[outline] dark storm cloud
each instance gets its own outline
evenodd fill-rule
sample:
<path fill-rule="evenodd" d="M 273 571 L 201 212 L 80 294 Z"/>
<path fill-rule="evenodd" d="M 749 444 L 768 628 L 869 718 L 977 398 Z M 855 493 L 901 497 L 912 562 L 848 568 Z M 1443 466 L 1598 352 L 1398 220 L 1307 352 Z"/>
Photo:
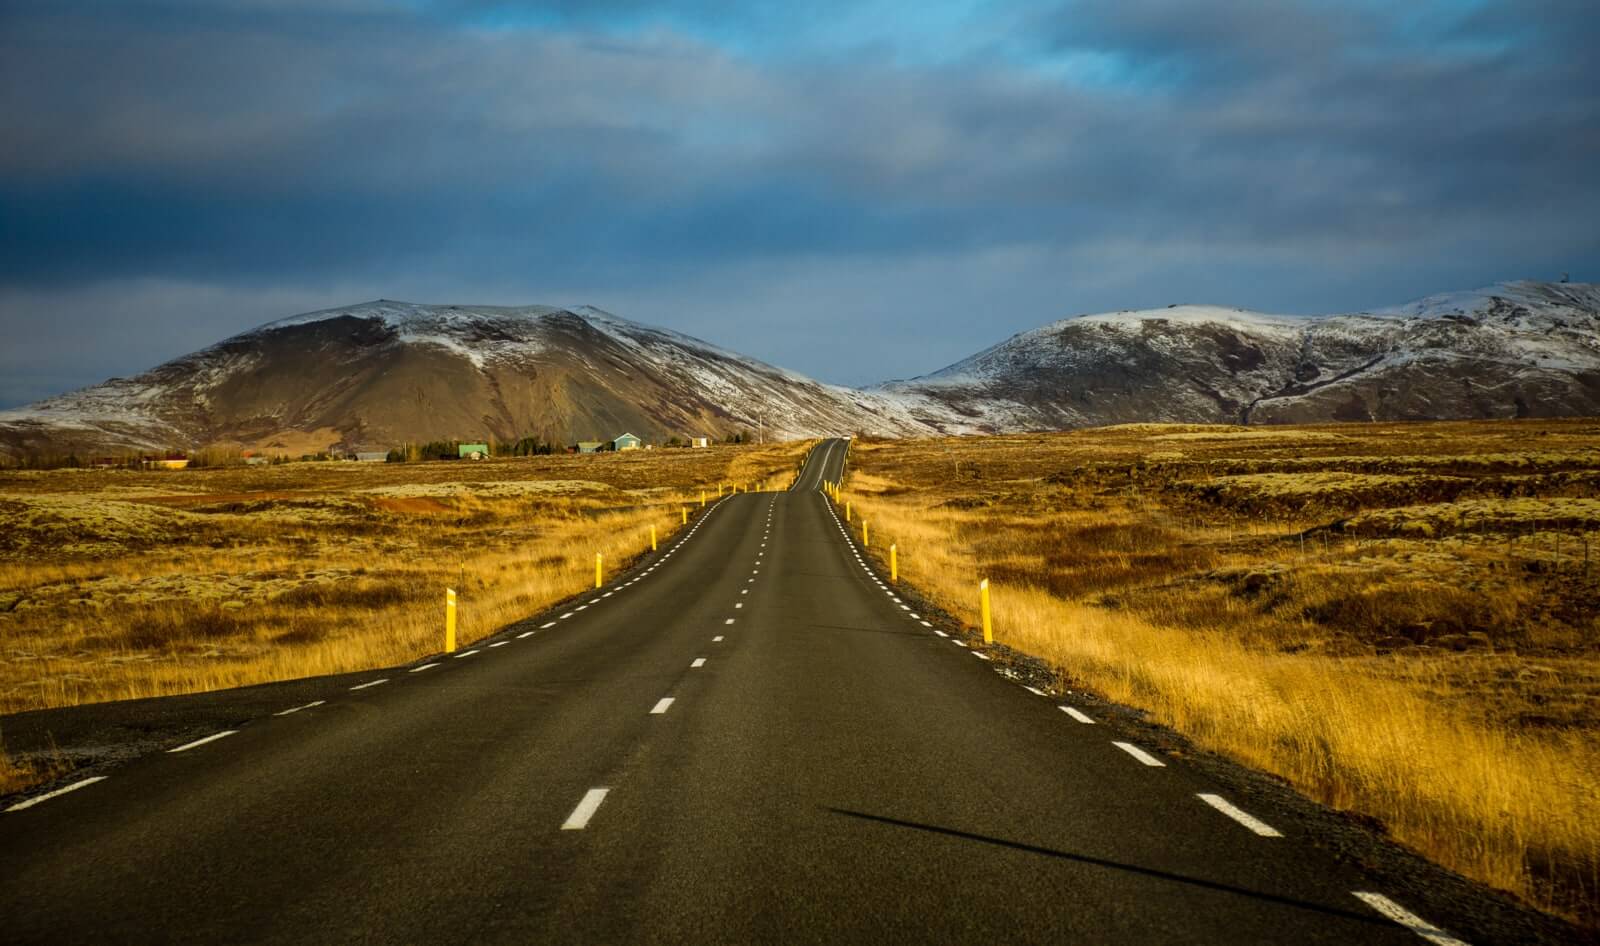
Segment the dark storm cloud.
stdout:
<path fill-rule="evenodd" d="M 1594 19 L 1580 2 L 1387 4 L 1092 0 L 1040 7 L 986 4 L 943 11 L 897 4 L 783 5 L 242 0 L 12 3 L 0 7 L 0 331 L 47 339 L 50 325 L 151 317 L 165 291 L 190 325 L 144 351 L 121 348 L 124 374 L 235 329 L 267 299 L 339 304 L 344 293 L 510 302 L 599 302 L 834 380 L 857 382 L 930 370 L 1006 334 L 1076 311 L 1200 299 L 1298 312 L 1360 307 L 1444 289 L 1592 267 L 1599 255 L 1600 84 Z M 45 394 L 72 370 L 36 370 L 50 346 L 33 345 L 27 367 L 0 356 L 0 399 Z M 845 351 L 787 328 L 799 317 L 847 327 L 860 341 Z M 117 285 L 135 286 L 138 304 L 118 304 Z"/>

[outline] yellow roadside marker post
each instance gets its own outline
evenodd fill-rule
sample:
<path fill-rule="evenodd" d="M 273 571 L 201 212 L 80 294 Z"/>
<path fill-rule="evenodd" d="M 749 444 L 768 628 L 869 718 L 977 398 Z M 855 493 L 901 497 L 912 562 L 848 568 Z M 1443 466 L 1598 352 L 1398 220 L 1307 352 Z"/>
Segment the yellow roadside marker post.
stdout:
<path fill-rule="evenodd" d="M 847 501 L 846 504 L 846 522 L 849 523 L 852 517 L 851 503 Z"/>
<path fill-rule="evenodd" d="M 891 583 L 897 583 L 898 578 L 897 559 L 897 544 L 891 544 L 890 549 Z"/>
<path fill-rule="evenodd" d="M 702 489 L 700 492 L 700 504 L 703 508 L 706 504 L 706 491 Z"/>
<path fill-rule="evenodd" d="M 657 529 L 655 525 L 650 526 L 651 548 L 652 552 L 657 550 Z"/>
<path fill-rule="evenodd" d="M 989 582 L 987 577 L 980 582 L 981 610 L 984 640 L 985 644 L 992 644 L 993 638 L 989 586 Z"/>
<path fill-rule="evenodd" d="M 863 534 L 863 547 L 870 547 L 870 531 L 868 521 L 864 519 L 862 524 Z"/>
<path fill-rule="evenodd" d="M 602 576 L 603 566 L 603 554 L 598 551 L 595 555 L 595 582 L 594 587 L 599 590 L 603 584 Z"/>
<path fill-rule="evenodd" d="M 456 649 L 457 605 L 456 590 L 447 588 L 445 641 L 444 648 L 445 653 L 453 653 Z"/>
<path fill-rule="evenodd" d="M 682 524 L 686 525 L 687 521 L 687 506 L 681 506 L 680 509 L 681 514 Z"/>

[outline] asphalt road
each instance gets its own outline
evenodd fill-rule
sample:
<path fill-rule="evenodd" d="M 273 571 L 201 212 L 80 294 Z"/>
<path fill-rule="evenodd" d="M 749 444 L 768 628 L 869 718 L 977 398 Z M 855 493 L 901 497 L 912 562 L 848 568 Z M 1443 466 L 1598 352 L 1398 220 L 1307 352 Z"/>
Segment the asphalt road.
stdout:
<path fill-rule="evenodd" d="M 1260 797 L 1242 798 L 1200 766 L 1138 741 L 1140 731 L 1012 681 L 872 573 L 817 485 L 840 474 L 844 442 L 819 445 L 791 492 L 738 494 L 713 505 L 674 543 L 578 605 L 524 622 L 459 654 L 294 691 L 314 706 L 288 702 L 192 749 L 151 753 L 65 794 L 37 795 L 0 816 L 0 942 L 119 942 L 679 943 L 764 942 L 1399 943 L 1456 941 L 1393 911 L 1401 908 L 1468 941 L 1508 935 L 1492 925 L 1509 907 L 1463 918 L 1452 899 L 1384 888 L 1384 878 L 1308 835 L 1305 819 Z"/>

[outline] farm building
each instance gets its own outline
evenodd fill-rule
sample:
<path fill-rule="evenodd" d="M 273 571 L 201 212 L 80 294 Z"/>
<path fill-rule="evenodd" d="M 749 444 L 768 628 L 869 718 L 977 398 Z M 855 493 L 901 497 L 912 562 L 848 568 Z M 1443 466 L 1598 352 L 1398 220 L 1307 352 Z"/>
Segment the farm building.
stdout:
<path fill-rule="evenodd" d="M 463 443 L 458 446 L 458 458 L 479 460 L 488 458 L 490 454 L 489 446 L 484 443 Z"/>
<path fill-rule="evenodd" d="M 599 452 L 606 446 L 605 442 L 595 441 L 580 441 L 573 446 L 573 452 L 582 453 L 594 453 Z"/>
<path fill-rule="evenodd" d="M 693 437 L 689 439 L 691 448 L 705 448 L 709 447 L 709 438 L 705 437 Z"/>
<path fill-rule="evenodd" d="M 354 455 L 357 460 L 361 462 L 386 462 L 388 457 L 388 451 L 358 451 Z"/>
<path fill-rule="evenodd" d="M 613 449 L 618 451 L 639 450 L 642 444 L 642 439 L 630 433 L 624 433 L 616 438 L 612 443 Z"/>

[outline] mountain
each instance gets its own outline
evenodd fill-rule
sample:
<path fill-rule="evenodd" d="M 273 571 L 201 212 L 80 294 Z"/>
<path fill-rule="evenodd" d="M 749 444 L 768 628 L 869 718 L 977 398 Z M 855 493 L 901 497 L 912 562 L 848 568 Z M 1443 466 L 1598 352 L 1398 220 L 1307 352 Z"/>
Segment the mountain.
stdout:
<path fill-rule="evenodd" d="M 673 332 L 633 323 L 593 308 L 448 306 L 379 301 L 302 315 L 264 325 L 130 379 L 117 379 L 0 414 L 0 449 L 83 454 L 229 443 L 299 454 L 338 446 L 383 448 L 409 440 L 541 437 L 561 443 L 584 439 L 607 440 L 629 431 L 650 440 L 695 436 L 720 437 L 742 429 L 780 439 L 853 429 L 893 435 L 930 431 L 927 426 L 906 417 L 894 399 L 824 384 Z"/>
<path fill-rule="evenodd" d="M 1277 316 L 1217 307 L 1185 306 L 1078 316 L 1029 331 L 931 375 L 860 390 L 828 385 L 671 331 L 633 323 L 593 308 L 449 306 L 377 301 L 275 321 L 129 379 L 117 379 L 0 414 L 0 452 L 96 454 L 228 443 L 296 454 L 337 447 L 372 449 L 431 439 L 610 439 L 627 430 L 650 440 L 762 430 L 773 439 L 852 431 L 894 436 L 1070 428 L 1140 421 L 1254 423 L 1600 415 L 1600 286 L 1518 282 L 1425 299 L 1388 310 L 1318 317 Z"/>
<path fill-rule="evenodd" d="M 1192 305 L 1071 317 L 1024 333 L 928 376 L 880 385 L 874 392 L 898 400 L 912 418 L 936 423 L 943 416 L 974 430 L 1060 429 L 1128 422 L 1267 423 L 1600 415 L 1600 286 L 1513 281 L 1475 291 L 1434 296 L 1390 310 L 1318 317 L 1273 316 L 1244 310 Z"/>

